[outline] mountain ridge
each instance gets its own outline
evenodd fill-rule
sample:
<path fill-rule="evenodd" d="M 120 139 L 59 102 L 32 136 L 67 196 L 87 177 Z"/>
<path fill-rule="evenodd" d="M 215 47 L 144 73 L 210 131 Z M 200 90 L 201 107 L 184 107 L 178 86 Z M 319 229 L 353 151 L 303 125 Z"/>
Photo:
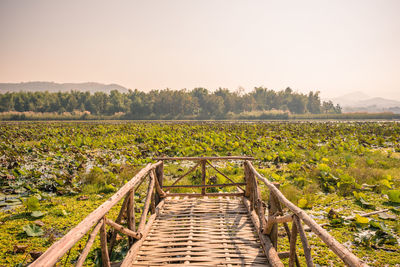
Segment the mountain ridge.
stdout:
<path fill-rule="evenodd" d="M 68 83 L 61 83 L 41 81 L 31 81 L 33 82 L 10 83 L 0 83 L 0 93 L 25 91 L 26 92 L 37 92 L 35 91 L 44 92 L 46 91 L 51 92 L 68 92 L 72 90 L 94 92 L 104 92 L 108 93 L 113 90 L 117 90 L 121 92 L 128 92 L 129 89 L 120 85 L 114 83 L 106 84 L 95 82 Z"/>
<path fill-rule="evenodd" d="M 342 107 L 344 112 L 389 112 L 400 113 L 400 101 L 396 100 L 389 99 L 381 97 L 372 97 L 362 92 L 354 92 L 338 97 L 329 99 L 335 104 L 339 104 Z"/>

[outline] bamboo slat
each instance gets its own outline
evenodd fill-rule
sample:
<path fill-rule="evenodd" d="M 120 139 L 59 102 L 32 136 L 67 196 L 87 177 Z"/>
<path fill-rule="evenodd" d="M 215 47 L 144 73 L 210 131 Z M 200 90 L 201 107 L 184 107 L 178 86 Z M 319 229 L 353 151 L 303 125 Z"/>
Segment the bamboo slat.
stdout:
<path fill-rule="evenodd" d="M 199 266 L 247 266 L 268 265 L 268 260 L 262 248 L 260 241 L 247 211 L 240 199 L 219 197 L 218 199 L 195 199 L 191 198 L 181 199 L 167 199 L 163 209 L 157 217 L 148 236 L 138 242 L 142 243 L 131 263 L 122 266 L 155 266 L 159 265 L 184 266 L 190 265 Z"/>

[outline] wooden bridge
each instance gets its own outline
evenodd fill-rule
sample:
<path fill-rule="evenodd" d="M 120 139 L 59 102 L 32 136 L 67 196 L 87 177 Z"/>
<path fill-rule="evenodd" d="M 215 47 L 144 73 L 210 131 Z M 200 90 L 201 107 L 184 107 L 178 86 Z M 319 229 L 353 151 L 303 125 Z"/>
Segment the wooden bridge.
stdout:
<path fill-rule="evenodd" d="M 31 267 L 42 266 L 54 266 L 82 238 L 90 232 L 85 246 L 74 266 L 83 266 L 97 235 L 100 236 L 102 266 L 160 266 L 165 265 L 178 266 L 284 266 L 280 258 L 288 258 L 289 266 L 300 266 L 296 246 L 297 237 L 301 240 L 307 266 L 314 266 L 310 247 L 303 227 L 305 223 L 347 266 L 367 266 L 319 225 L 304 211 L 286 199 L 279 189 L 279 184 L 273 184 L 257 172 L 251 162 L 253 157 L 193 157 L 175 158 L 171 157 L 157 158 L 157 163 L 149 164 L 139 172 L 114 195 L 90 214 L 80 223 L 54 244 L 40 257 L 30 265 Z M 181 160 L 194 161 L 195 165 L 187 172 L 179 177 L 170 185 L 164 185 L 164 161 L 178 161 Z M 237 183 L 212 164 L 212 161 L 233 160 L 243 162 L 244 172 L 244 183 Z M 116 242 L 117 232 L 128 237 L 130 249 L 123 261 L 116 263 L 110 262 L 110 257 Z M 148 178 L 147 192 L 140 219 L 136 223 L 135 216 L 135 203 L 134 196 L 135 190 Z M 277 251 L 279 223 L 283 224 L 290 246 L 290 251 Z M 211 168 L 231 182 L 226 184 L 207 184 L 206 167 Z M 197 169 L 201 168 L 201 185 L 179 185 L 179 181 Z M 219 187 L 236 187 L 236 192 L 210 193 L 205 188 Z M 119 203 L 123 201 L 119 214 L 113 221 L 107 215 L 111 208 Z M 200 193 L 172 193 L 173 189 L 186 187 L 202 189 Z M 270 192 L 267 205 L 261 197 L 259 183 L 264 183 Z"/>

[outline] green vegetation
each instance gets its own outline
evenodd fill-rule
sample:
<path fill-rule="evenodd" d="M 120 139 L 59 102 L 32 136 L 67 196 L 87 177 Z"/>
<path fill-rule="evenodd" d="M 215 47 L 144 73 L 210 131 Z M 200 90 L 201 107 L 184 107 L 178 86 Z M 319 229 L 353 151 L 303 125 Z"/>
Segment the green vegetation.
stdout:
<path fill-rule="evenodd" d="M 154 122 L 150 123 L 110 122 L 81 123 L 77 122 L 17 123 L 0 123 L 0 187 L 2 192 L 0 206 L 5 208 L 0 214 L 0 265 L 11 265 L 32 260 L 35 255 L 30 252 L 43 251 L 92 211 L 155 156 L 251 155 L 256 158 L 255 165 L 261 174 L 271 180 L 281 184 L 281 189 L 288 199 L 306 210 L 317 222 L 326 224 L 325 228 L 336 238 L 373 266 L 396 265 L 400 256 L 399 246 L 400 226 L 399 220 L 400 205 L 400 124 L 393 122 L 362 122 L 342 123 L 326 122 L 212 123 Z M 308 233 L 316 263 L 323 265 L 341 265 L 340 260 L 327 249 L 315 235 Z M 165 165 L 165 184 L 169 184 L 193 166 L 187 163 Z M 239 162 L 219 163 L 218 168 L 235 181 L 243 181 L 243 168 Z M 210 183 L 225 183 L 226 179 L 209 168 L 207 175 Z M 72 263 L 85 242 L 85 237 L 63 262 Z M 200 171 L 186 177 L 182 183 L 200 183 Z M 359 214 L 388 208 L 387 212 L 364 218 Z M 289 245 L 282 237 L 279 251 L 287 251 Z M 144 189 L 136 193 L 137 203 L 142 204 Z M 90 265 L 96 263 L 96 251 L 89 256 Z M 119 252 L 112 257 L 123 257 L 124 248 L 121 242 Z M 261 185 L 263 199 L 268 199 L 268 191 Z M 119 207 L 115 207 L 110 216 L 116 216 Z M 193 192 L 186 188 L 178 192 Z M 207 190 L 220 191 L 219 187 Z M 223 188 L 229 192 L 234 188 Z"/>
<path fill-rule="evenodd" d="M 277 92 L 260 87 L 245 95 L 239 91 L 233 92 L 221 88 L 212 93 L 203 88 L 196 88 L 191 91 L 183 90 L 178 91 L 170 90 L 154 90 L 147 93 L 136 90 L 125 93 L 121 93 L 116 90 L 111 91 L 110 94 L 99 92 L 94 93 L 74 91 L 68 93 L 26 92 L 0 94 L 0 107 L 1 119 L 5 120 L 48 119 L 125 119 L 144 120 L 199 119 L 287 119 L 289 114 L 341 114 L 341 107 L 333 105 L 331 101 L 320 101 L 319 92 L 306 94 L 297 93 L 289 88 Z"/>

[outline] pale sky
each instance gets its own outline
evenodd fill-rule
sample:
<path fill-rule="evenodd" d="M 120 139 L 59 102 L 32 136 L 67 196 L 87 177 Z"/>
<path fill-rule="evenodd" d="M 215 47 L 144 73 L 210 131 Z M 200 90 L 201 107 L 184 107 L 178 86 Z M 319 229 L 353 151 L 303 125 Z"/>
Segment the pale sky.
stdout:
<path fill-rule="evenodd" d="M 191 0 L 127 1 L 74 0 L 62 1 L 0 0 L 0 82 L 52 81 L 57 82 L 87 82 L 117 83 L 128 88 L 144 90 L 171 88 L 175 89 L 205 87 L 211 90 L 222 87 L 234 90 L 240 86 L 249 91 L 257 85 L 279 90 L 289 86 L 298 91 L 320 90 L 323 97 L 333 97 L 356 91 L 362 91 L 369 95 L 400 100 L 400 0 L 294 0 L 290 1 L 246 0 Z"/>

